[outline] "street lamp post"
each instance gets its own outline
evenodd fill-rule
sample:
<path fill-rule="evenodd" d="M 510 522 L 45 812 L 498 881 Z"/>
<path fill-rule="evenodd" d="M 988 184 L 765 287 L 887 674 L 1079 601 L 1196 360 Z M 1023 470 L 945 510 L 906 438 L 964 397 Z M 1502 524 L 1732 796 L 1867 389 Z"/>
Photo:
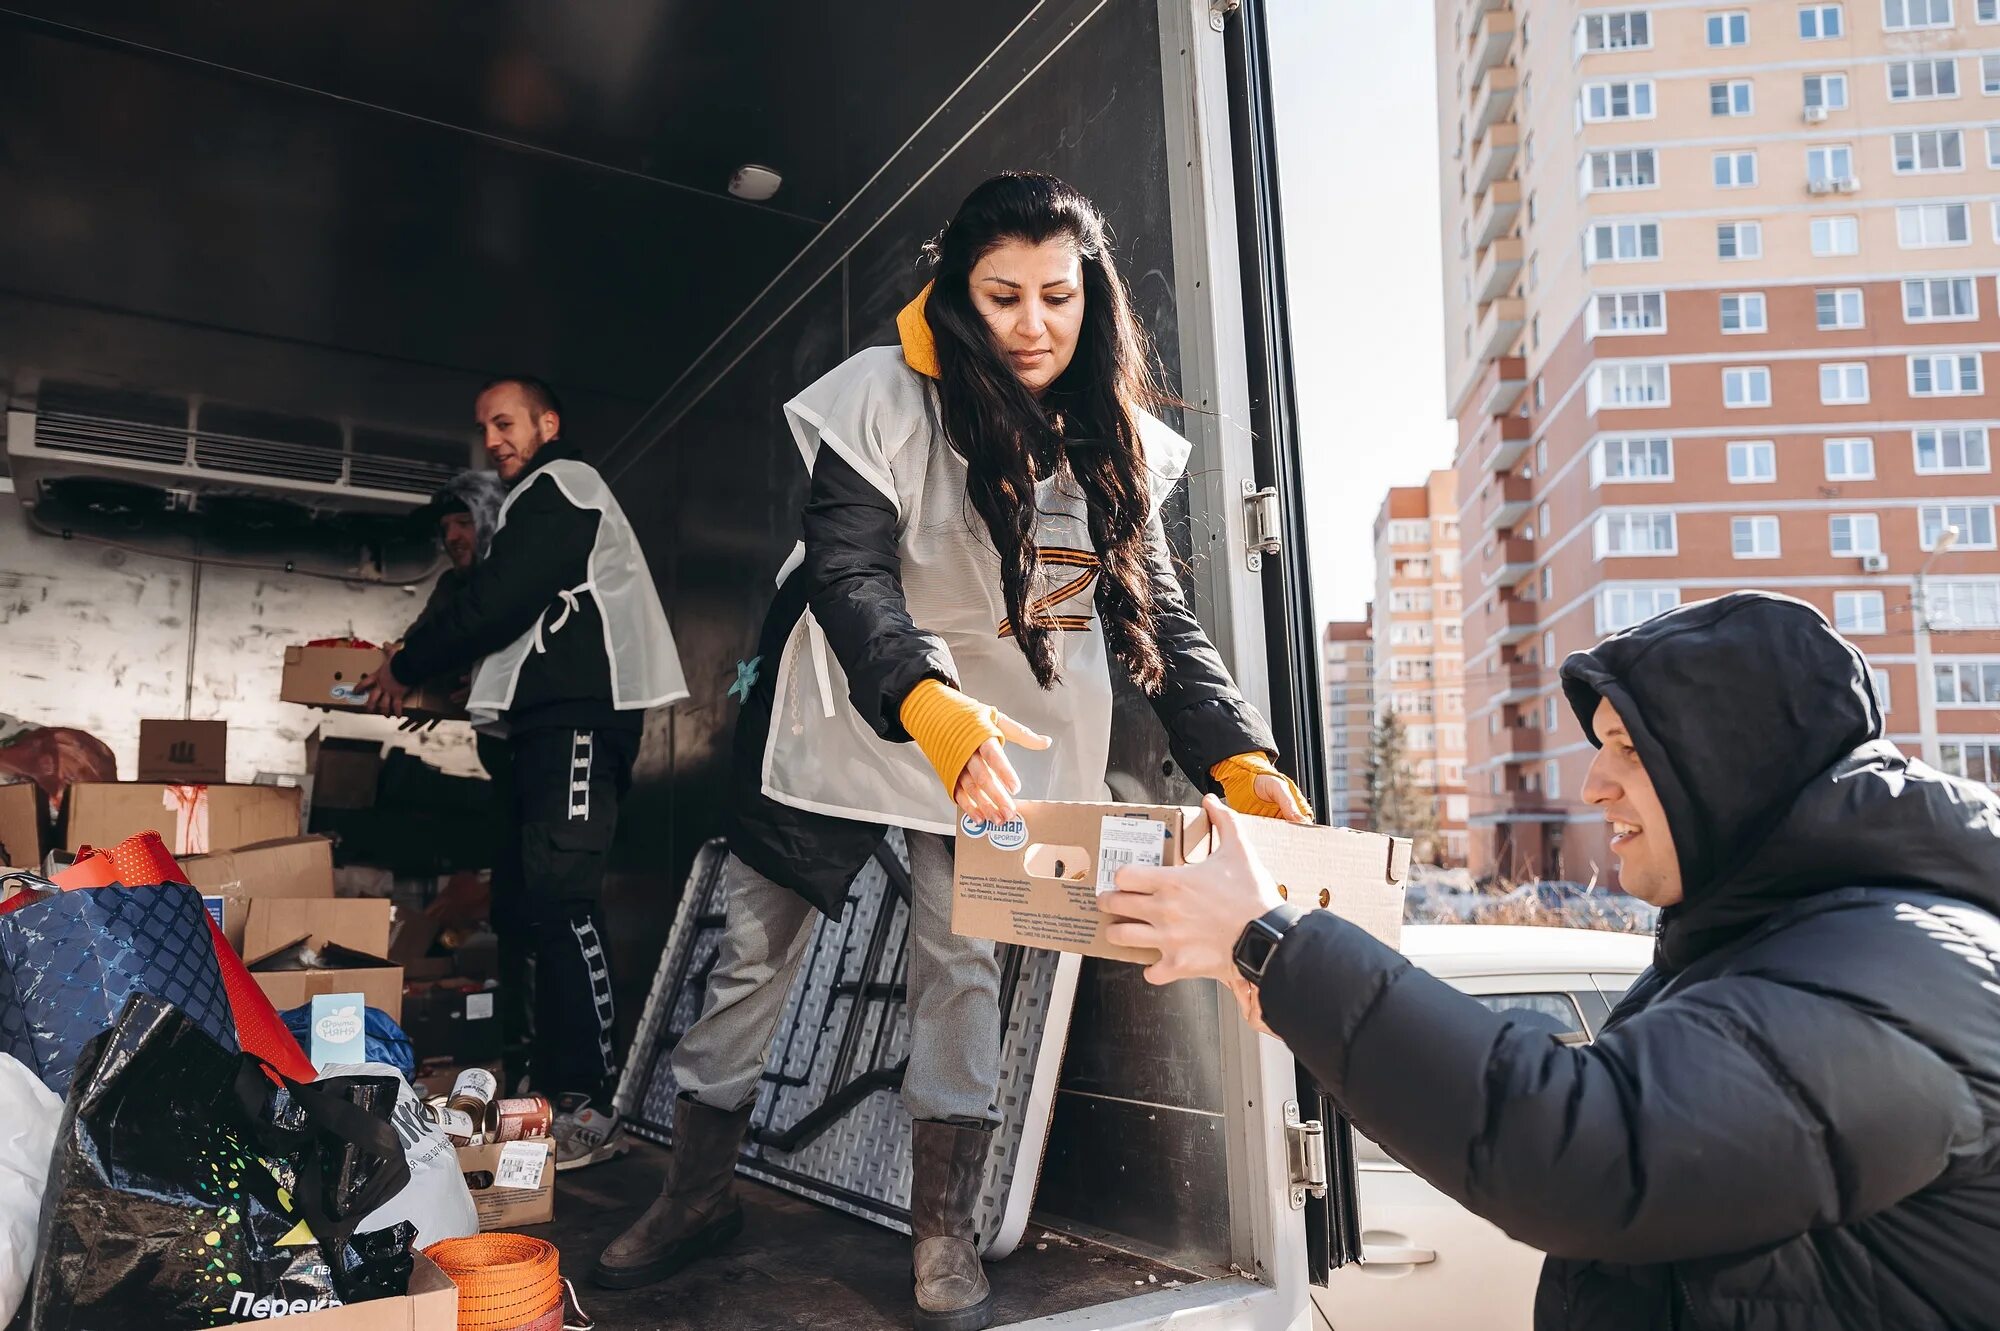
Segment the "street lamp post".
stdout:
<path fill-rule="evenodd" d="M 1938 735 L 1935 681 L 1931 652 L 1931 626 L 1927 590 L 1925 580 L 1933 563 L 1956 544 L 1960 534 L 1957 526 L 1945 526 L 1940 532 L 1934 548 L 1915 575 L 1912 609 L 1914 648 L 1922 759 L 1933 767 L 1942 764 Z"/>

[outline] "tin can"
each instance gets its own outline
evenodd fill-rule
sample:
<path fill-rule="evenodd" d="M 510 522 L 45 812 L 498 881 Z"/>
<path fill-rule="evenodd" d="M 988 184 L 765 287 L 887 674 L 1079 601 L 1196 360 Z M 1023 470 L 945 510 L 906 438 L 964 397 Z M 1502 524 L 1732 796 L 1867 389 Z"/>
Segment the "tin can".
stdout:
<path fill-rule="evenodd" d="M 487 1121 L 491 1104 L 497 1096 L 498 1088 L 497 1078 L 487 1069 L 475 1067 L 463 1070 L 455 1080 L 447 1103 L 450 1108 L 464 1112 L 482 1125 Z"/>
<path fill-rule="evenodd" d="M 480 1135 L 480 1126 L 472 1116 L 461 1110 L 447 1107 L 434 1111 L 439 1126 L 454 1146 L 463 1147 L 474 1144 Z"/>
<path fill-rule="evenodd" d="M 552 1127 L 553 1116 L 552 1107 L 546 1097 L 535 1095 L 521 1098 L 503 1099 L 495 1103 L 496 1130 L 495 1140 L 505 1142 L 548 1136 Z"/>

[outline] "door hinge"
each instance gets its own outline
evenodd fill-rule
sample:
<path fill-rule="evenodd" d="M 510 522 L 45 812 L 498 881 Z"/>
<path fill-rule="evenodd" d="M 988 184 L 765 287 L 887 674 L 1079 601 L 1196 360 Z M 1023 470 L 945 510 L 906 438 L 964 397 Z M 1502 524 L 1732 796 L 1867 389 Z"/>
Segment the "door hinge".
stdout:
<path fill-rule="evenodd" d="M 1227 16 L 1238 11 L 1241 6 L 1241 0 L 1211 0 L 1209 8 L 1209 25 L 1211 30 L 1219 33 L 1224 31 Z"/>
<path fill-rule="evenodd" d="M 1253 481 L 1246 479 L 1241 483 L 1245 510 L 1245 531 L 1246 567 L 1253 572 L 1261 571 L 1264 555 L 1277 555 L 1282 549 L 1282 520 L 1277 489 L 1270 487 L 1257 489 Z"/>
<path fill-rule="evenodd" d="M 1328 1164 L 1325 1130 L 1321 1120 L 1301 1120 L 1298 1102 L 1289 1100 L 1283 1105 L 1290 1187 L 1290 1204 L 1293 1209 L 1303 1209 L 1308 1197 L 1325 1198 L 1328 1188 Z"/>

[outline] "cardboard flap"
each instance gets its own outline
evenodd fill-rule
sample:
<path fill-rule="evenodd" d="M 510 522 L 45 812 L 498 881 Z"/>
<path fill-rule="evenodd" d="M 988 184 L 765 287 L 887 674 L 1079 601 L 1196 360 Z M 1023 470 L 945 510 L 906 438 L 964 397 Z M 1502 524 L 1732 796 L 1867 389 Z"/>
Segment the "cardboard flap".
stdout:
<path fill-rule="evenodd" d="M 263 958 L 275 949 L 303 937 L 317 950 L 333 943 L 378 959 L 387 957 L 392 904 L 386 900 L 323 898 L 252 898 L 244 929 L 244 955 Z"/>

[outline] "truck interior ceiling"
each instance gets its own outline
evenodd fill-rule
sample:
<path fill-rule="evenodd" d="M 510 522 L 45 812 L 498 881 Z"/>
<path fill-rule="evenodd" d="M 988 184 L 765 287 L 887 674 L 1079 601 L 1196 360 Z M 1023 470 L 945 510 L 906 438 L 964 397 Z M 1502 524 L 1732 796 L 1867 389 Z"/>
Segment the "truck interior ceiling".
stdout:
<path fill-rule="evenodd" d="M 1100 203 L 1171 382 L 1182 385 L 1189 246 L 1177 243 L 1172 62 L 1208 7 L 1149 0 L 982 0 L 978 3 L 638 0 L 289 1 L 0 0 L 0 372 L 9 418 L 0 492 L 0 634 L 48 666 L 11 677 L 1 711 L 46 712 L 128 747 L 140 715 L 227 716 L 234 760 L 281 772 L 322 718 L 276 700 L 280 645 L 345 632 L 386 642 L 411 617 L 440 556 L 404 519 L 447 477 L 482 462 L 470 416 L 477 388 L 507 370 L 547 379 L 565 399 L 564 434 L 604 471 L 638 530 L 678 641 L 693 697 L 650 718 L 606 889 L 620 1022 L 635 1063 L 657 1058 L 671 1021 L 638 1030 L 691 870 L 720 829 L 737 679 L 797 531 L 807 478 L 781 413 L 784 401 L 856 350 L 895 340 L 895 316 L 922 285 L 922 250 L 972 185 L 1005 168 L 1055 172 Z M 992 1268 L 1003 1323 L 1219 1278 L 1247 1265 L 1240 1180 L 1230 1181 L 1231 1038 L 1212 985 L 1149 989 L 1134 966 L 1084 959 L 1078 969 L 1032 1218 L 1013 1258 Z M 908 1240 L 844 1211 L 754 1183 L 750 1231 L 731 1254 L 663 1292 L 581 1293 L 602 1326 L 897 1326 L 909 1316 Z M 622 1164 L 564 1176 L 554 1237 L 577 1275 L 656 1189 L 665 1155 L 646 1145 Z M 1110 783 L 1121 800 L 1189 797 L 1143 699 L 1120 698 Z M 1221 490 L 1198 479 L 1216 464 L 1199 435 L 1190 485 L 1168 512 L 1171 535 L 1196 572 L 1219 554 Z M 405 741 L 450 770 L 477 773 L 470 737 L 448 728 Z"/>

